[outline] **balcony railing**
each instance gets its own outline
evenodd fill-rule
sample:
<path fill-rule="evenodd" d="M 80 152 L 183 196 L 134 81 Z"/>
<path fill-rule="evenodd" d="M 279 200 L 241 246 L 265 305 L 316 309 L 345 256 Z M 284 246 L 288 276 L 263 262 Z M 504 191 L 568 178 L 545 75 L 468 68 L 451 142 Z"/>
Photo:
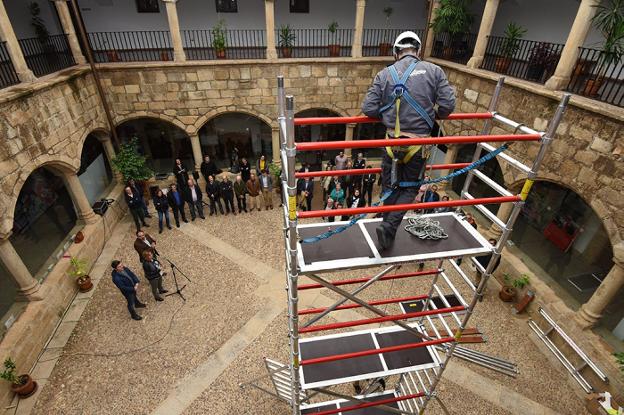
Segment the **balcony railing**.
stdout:
<path fill-rule="evenodd" d="M 362 48 L 362 52 L 363 56 L 390 56 L 393 54 L 392 47 L 394 41 L 399 34 L 409 29 L 363 29 Z M 415 31 L 422 41 L 424 37 L 424 29 L 419 29 Z"/>
<path fill-rule="evenodd" d="M 96 32 L 88 33 L 89 42 L 93 51 L 95 61 L 100 63 L 107 62 L 126 62 L 149 61 L 168 61 L 173 60 L 173 50 L 169 31 L 125 31 L 121 32 Z"/>
<path fill-rule="evenodd" d="M 75 62 L 65 34 L 51 35 L 47 39 L 33 38 L 22 39 L 18 41 L 23 52 L 27 65 L 33 72 L 35 76 L 40 77 L 66 68 L 75 65 Z"/>
<path fill-rule="evenodd" d="M 435 35 L 432 52 L 433 57 L 451 61 L 462 64 L 466 64 L 472 55 L 476 41 L 477 35 L 475 34 L 464 34 L 452 35 L 448 33 L 439 33 Z"/>
<path fill-rule="evenodd" d="M 182 30 L 183 44 L 187 60 L 239 59 L 264 59 L 266 56 L 266 45 L 265 30 L 228 30 L 223 31 L 224 41 L 224 48 L 220 48 L 219 36 L 216 40 L 212 30 Z"/>
<path fill-rule="evenodd" d="M 574 93 L 598 100 L 621 107 L 624 107 L 624 59 L 614 60 L 611 55 L 600 50 L 581 47 L 579 56 L 569 84 L 567 90 Z"/>
<path fill-rule="evenodd" d="M 276 32 L 276 43 L 278 51 L 278 56 L 282 58 L 303 58 L 326 57 L 347 57 L 351 55 L 352 42 L 353 38 L 353 29 L 338 29 L 333 33 L 326 29 L 291 29 L 291 37 L 290 42 L 286 42 L 282 32 L 281 36 L 279 28 Z"/>
<path fill-rule="evenodd" d="M 560 58 L 564 44 L 526 40 L 511 41 L 503 37 L 489 36 L 484 59 L 481 68 L 503 74 L 507 74 L 511 76 L 540 83 L 544 83 L 553 75 Z"/>
<path fill-rule="evenodd" d="M 19 79 L 16 73 L 6 47 L 6 42 L 0 42 L 0 88 L 3 88 L 19 83 Z"/>

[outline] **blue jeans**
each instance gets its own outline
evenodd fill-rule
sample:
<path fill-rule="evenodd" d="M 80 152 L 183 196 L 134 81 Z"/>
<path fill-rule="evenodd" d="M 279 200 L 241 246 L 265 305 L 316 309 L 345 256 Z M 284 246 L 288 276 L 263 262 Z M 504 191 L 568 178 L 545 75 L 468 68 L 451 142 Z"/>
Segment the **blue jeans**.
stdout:
<path fill-rule="evenodd" d="M 163 212 L 159 210 L 158 213 L 159 230 L 162 230 L 163 228 L 163 215 L 165 219 L 167 227 L 169 228 L 171 227 L 170 222 L 170 218 L 168 210 Z"/>

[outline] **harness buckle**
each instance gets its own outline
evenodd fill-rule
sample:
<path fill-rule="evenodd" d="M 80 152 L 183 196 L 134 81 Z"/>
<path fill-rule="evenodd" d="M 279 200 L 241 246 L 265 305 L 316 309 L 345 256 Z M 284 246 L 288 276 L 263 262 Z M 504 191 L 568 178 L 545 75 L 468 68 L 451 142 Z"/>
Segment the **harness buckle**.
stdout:
<path fill-rule="evenodd" d="M 398 84 L 395 84 L 393 92 L 394 92 L 396 98 L 402 97 L 406 88 L 405 89 L 405 85 L 401 83 L 396 83 Z"/>

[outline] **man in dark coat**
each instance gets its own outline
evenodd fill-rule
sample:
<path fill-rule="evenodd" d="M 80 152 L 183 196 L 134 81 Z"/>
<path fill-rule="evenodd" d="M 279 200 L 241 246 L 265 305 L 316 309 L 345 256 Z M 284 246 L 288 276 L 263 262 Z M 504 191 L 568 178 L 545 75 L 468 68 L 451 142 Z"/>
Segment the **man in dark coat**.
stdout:
<path fill-rule="evenodd" d="M 297 192 L 300 196 L 301 200 L 305 199 L 306 205 L 306 210 L 311 212 L 312 208 L 312 201 L 314 189 L 314 184 L 313 180 L 309 178 L 300 179 L 297 185 Z"/>
<path fill-rule="evenodd" d="M 202 193 L 200 188 L 193 179 L 188 179 L 186 189 L 184 189 L 184 195 L 185 200 L 189 206 L 189 208 L 191 215 L 191 220 L 194 221 L 198 215 L 202 219 L 206 219 L 203 212 Z M 195 211 L 195 210 L 197 210 L 197 215 Z"/>
<path fill-rule="evenodd" d="M 112 271 L 111 273 L 113 282 L 124 296 L 127 302 L 127 307 L 133 320 L 142 320 L 142 317 L 135 311 L 135 307 L 140 308 L 146 307 L 146 305 L 138 300 L 137 295 L 137 291 L 139 283 L 139 279 L 130 269 L 126 267 L 119 260 L 115 260 L 111 262 Z"/>
<path fill-rule="evenodd" d="M 240 165 L 240 170 L 239 172 L 241 176 L 243 182 L 246 183 L 249 179 L 250 181 L 251 173 L 251 167 L 247 159 L 242 157 Z"/>
<path fill-rule="evenodd" d="M 185 223 L 189 223 L 185 216 L 184 203 L 185 205 L 184 197 L 178 189 L 176 184 L 172 184 L 170 187 L 170 190 L 167 195 L 169 205 L 172 209 L 177 227 L 180 227 L 180 220 L 179 222 L 180 215 Z"/>
<path fill-rule="evenodd" d="M 210 200 L 210 216 L 217 213 L 216 207 L 218 206 L 220 213 L 224 214 L 223 207 L 220 200 L 220 195 L 221 191 L 220 184 L 215 180 L 213 176 L 209 176 L 207 185 L 206 186 L 206 192 Z"/>
<path fill-rule="evenodd" d="M 226 215 L 230 213 L 230 211 L 235 215 L 237 215 L 233 204 L 234 194 L 233 188 L 233 184 L 229 178 L 228 174 L 224 174 L 223 180 L 220 185 L 220 193 L 225 205 L 226 211 Z"/>
<path fill-rule="evenodd" d="M 132 216 L 134 220 L 137 231 L 141 229 L 141 224 L 146 227 L 150 227 L 145 221 L 145 217 L 143 208 L 143 204 L 141 200 L 136 193 L 134 193 L 131 187 L 126 187 L 124 197 Z"/>
<path fill-rule="evenodd" d="M 222 172 L 221 171 L 221 170 L 217 168 L 216 164 L 210 158 L 210 156 L 206 155 L 203 162 L 201 163 L 200 170 L 207 184 L 208 180 L 209 175 L 210 176 L 214 176 Z"/>
<path fill-rule="evenodd" d="M 186 187 L 189 177 L 188 172 L 186 168 L 180 159 L 175 159 L 175 163 L 174 165 L 173 172 L 176 178 L 176 181 L 179 189 L 182 190 Z"/>
<path fill-rule="evenodd" d="M 153 252 L 155 256 L 159 255 L 156 249 L 156 240 L 154 239 L 148 234 L 141 230 L 135 232 L 137 237 L 134 243 L 134 248 L 139 256 L 139 261 L 143 263 L 143 255 L 146 250 Z"/>
<path fill-rule="evenodd" d="M 363 154 L 364 153 L 358 153 L 357 158 L 353 163 L 353 169 L 364 169 L 366 164 L 366 159 L 364 159 Z M 356 189 L 360 190 L 360 194 L 362 191 L 362 187 L 363 175 L 354 175 L 353 180 L 353 185 L 354 189 Z"/>
<path fill-rule="evenodd" d="M 144 215 L 147 218 L 151 218 L 151 216 L 148 211 L 147 206 L 147 204 L 144 198 L 144 189 L 142 185 L 138 183 L 133 179 L 129 179 L 126 185 L 132 189 L 132 193 L 136 195 L 140 200 L 142 204 Z"/>
<path fill-rule="evenodd" d="M 245 182 L 242 179 L 241 175 L 237 175 L 235 183 L 234 181 L 233 187 L 237 201 L 238 209 L 239 213 L 243 212 L 247 213 L 246 204 L 246 198 L 247 190 Z"/>
<path fill-rule="evenodd" d="M 362 197 L 367 200 L 368 207 L 372 205 L 372 196 L 373 188 L 377 179 L 376 175 L 372 173 L 364 175 L 363 180 L 362 193 Z M 373 167 L 369 164 L 367 167 L 369 169 Z"/>

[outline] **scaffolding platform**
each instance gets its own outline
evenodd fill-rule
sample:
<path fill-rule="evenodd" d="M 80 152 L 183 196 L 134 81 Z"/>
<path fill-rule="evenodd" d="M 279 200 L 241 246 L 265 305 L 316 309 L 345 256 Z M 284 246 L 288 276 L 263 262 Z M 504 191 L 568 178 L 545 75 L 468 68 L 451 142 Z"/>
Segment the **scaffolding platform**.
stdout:
<path fill-rule="evenodd" d="M 324 413 L 332 411 L 336 411 L 354 406 L 361 405 L 361 401 L 342 399 L 336 399 L 338 400 L 329 401 L 301 406 L 301 415 Z M 356 399 L 364 399 L 370 402 L 376 402 L 388 400 L 393 398 L 397 398 L 400 396 L 396 391 L 388 390 L 383 392 L 362 396 L 364 395 L 357 395 Z M 375 407 L 369 407 L 350 411 L 347 413 L 354 415 L 387 415 L 394 414 L 394 412 Z M 399 402 L 386 403 L 389 406 L 396 409 L 400 409 Z M 341 412 L 335 412 L 339 414 Z"/>
<path fill-rule="evenodd" d="M 316 272 L 331 271 L 385 265 L 420 262 L 466 256 L 486 255 L 492 253 L 493 247 L 484 237 L 458 214 L 452 212 L 420 215 L 438 221 L 449 237 L 445 239 L 433 240 L 422 240 L 408 233 L 404 228 L 409 218 L 416 215 L 406 215 L 397 231 L 396 238 L 392 246 L 380 253 L 375 229 L 382 220 L 381 218 L 361 220 L 346 230 L 327 239 L 311 244 L 298 243 L 298 263 L 302 274 Z M 330 225 L 326 223 L 303 224 L 297 227 L 299 238 L 311 237 L 346 224 L 349 222 L 335 222 Z"/>

